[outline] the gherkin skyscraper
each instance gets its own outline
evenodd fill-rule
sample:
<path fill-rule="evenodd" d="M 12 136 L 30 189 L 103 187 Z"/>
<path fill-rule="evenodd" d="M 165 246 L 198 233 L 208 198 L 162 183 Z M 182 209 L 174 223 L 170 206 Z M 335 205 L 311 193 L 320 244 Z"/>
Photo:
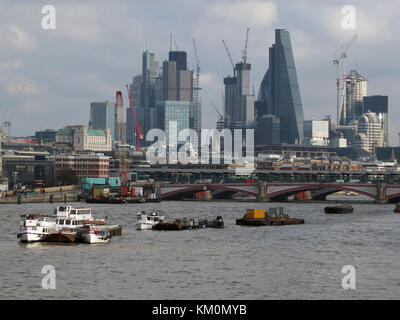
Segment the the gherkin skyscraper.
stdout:
<path fill-rule="evenodd" d="M 269 49 L 269 67 L 261 83 L 258 100 L 264 102 L 266 114 L 271 114 L 280 119 L 280 139 L 281 143 L 296 144 L 300 144 L 303 137 L 303 111 L 294 59 L 289 32 L 284 29 L 275 29 L 275 42 Z"/>

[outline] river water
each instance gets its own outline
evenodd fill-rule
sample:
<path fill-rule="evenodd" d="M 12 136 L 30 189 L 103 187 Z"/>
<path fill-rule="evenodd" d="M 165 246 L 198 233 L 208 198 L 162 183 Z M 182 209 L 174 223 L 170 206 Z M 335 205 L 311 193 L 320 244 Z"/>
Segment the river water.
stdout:
<path fill-rule="evenodd" d="M 323 209 L 328 203 L 273 203 L 166 201 L 159 204 L 90 205 L 97 217 L 108 216 L 109 222 L 120 223 L 124 226 L 122 236 L 112 238 L 111 243 L 98 245 L 81 244 L 73 245 L 48 244 L 44 243 L 20 244 L 16 237 L 19 227 L 20 215 L 29 211 L 50 213 L 56 204 L 0 205 L 0 299 L 243 299 L 400 299 L 400 214 L 393 213 L 394 204 L 378 205 L 370 203 L 353 204 L 354 213 L 345 215 L 325 215 Z M 226 228 L 177 231 L 135 231 L 136 212 L 146 209 L 163 209 L 169 221 L 178 217 L 214 217 L 222 214 Z M 263 208 L 283 205 L 290 216 L 305 218 L 305 225 L 249 227 L 235 225 L 235 219 L 243 216 L 247 208 Z M 44 276 L 41 272 L 44 265 L 53 265 L 56 271 L 56 290 L 44 290 L 41 284 Z M 342 267 L 350 264 L 356 269 L 356 289 L 343 290 L 342 285 Z"/>

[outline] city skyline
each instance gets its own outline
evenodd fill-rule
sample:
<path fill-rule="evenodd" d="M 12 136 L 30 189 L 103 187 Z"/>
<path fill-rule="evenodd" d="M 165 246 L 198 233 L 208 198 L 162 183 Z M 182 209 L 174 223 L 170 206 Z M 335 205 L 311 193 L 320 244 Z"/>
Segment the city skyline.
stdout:
<path fill-rule="evenodd" d="M 274 41 L 274 28 L 285 28 L 290 32 L 302 99 L 305 119 L 320 118 L 327 114 L 334 115 L 336 103 L 335 86 L 336 73 L 332 63 L 334 51 L 358 32 L 360 37 L 349 52 L 347 69 L 355 69 L 369 79 L 368 95 L 389 95 L 391 103 L 389 133 L 391 145 L 397 145 L 400 113 L 396 108 L 400 97 L 395 89 L 399 82 L 397 78 L 395 58 L 399 51 L 395 44 L 394 21 L 395 1 L 383 6 L 377 6 L 371 1 L 354 4 L 357 14 L 357 25 L 355 30 L 344 30 L 341 26 L 341 7 L 347 3 L 329 4 L 312 4 L 313 10 L 309 10 L 310 1 L 300 1 L 290 5 L 279 2 L 266 1 L 214 2 L 169 3 L 170 7 L 179 6 L 183 13 L 177 21 L 164 1 L 155 5 L 136 2 L 132 5 L 120 0 L 112 5 L 102 2 L 86 2 L 86 4 L 54 2 L 57 12 L 57 29 L 46 31 L 40 25 L 42 3 L 0 1 L 1 15 L 0 33 L 4 39 L 0 46 L 0 82 L 2 121 L 12 121 L 12 135 L 32 135 L 35 131 L 48 128 L 57 129 L 73 123 L 88 124 L 90 102 L 106 100 L 113 101 L 116 89 L 124 92 L 124 106 L 128 107 L 124 85 L 131 82 L 133 76 L 140 73 L 142 53 L 147 49 L 155 54 L 158 61 L 167 60 L 171 32 L 179 50 L 188 51 L 188 69 L 195 70 L 194 55 L 191 40 L 195 36 L 201 64 L 200 83 L 202 90 L 203 127 L 215 127 L 217 116 L 211 105 L 211 101 L 220 105 L 220 93 L 223 88 L 223 78 L 231 72 L 231 67 L 222 44 L 222 38 L 226 41 L 236 63 L 244 46 L 244 35 L 249 25 L 248 61 L 252 66 L 251 84 L 257 89 L 268 65 L 268 49 Z M 117 22 L 109 21 L 102 23 L 109 17 L 118 17 Z"/>

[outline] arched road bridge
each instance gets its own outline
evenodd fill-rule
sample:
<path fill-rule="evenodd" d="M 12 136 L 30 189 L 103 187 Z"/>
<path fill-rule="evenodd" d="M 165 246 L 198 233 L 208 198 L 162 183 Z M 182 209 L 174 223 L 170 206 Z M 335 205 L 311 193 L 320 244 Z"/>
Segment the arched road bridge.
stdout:
<path fill-rule="evenodd" d="M 306 191 L 311 191 L 315 199 L 325 199 L 327 195 L 335 193 L 339 191 L 353 192 L 367 196 L 374 200 L 377 203 L 395 202 L 400 201 L 400 184 L 387 184 L 383 183 L 377 184 L 364 184 L 358 183 L 354 184 L 346 183 L 274 183 L 261 182 L 257 183 L 238 183 L 182 184 L 157 184 L 153 187 L 163 200 L 172 199 L 176 199 L 185 197 L 197 192 L 210 190 L 219 193 L 235 194 L 236 193 L 254 196 L 257 201 L 282 201 L 295 194 Z"/>

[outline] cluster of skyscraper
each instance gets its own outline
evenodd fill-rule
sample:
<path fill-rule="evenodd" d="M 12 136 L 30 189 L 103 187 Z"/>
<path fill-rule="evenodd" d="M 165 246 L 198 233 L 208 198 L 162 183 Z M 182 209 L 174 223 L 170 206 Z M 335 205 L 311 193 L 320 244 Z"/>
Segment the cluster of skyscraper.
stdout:
<path fill-rule="evenodd" d="M 367 96 L 367 78 L 359 74 L 356 70 L 352 70 L 344 77 L 344 81 L 341 108 L 339 123 L 336 129 L 337 134 L 346 138 L 348 142 L 357 147 L 360 147 L 369 152 L 374 152 L 375 147 L 384 147 L 389 145 L 389 100 L 388 96 L 379 95 Z"/>
<path fill-rule="evenodd" d="M 275 29 L 275 42 L 269 49 L 269 67 L 261 82 L 256 100 L 250 82 L 251 64 L 246 62 L 246 54 L 243 55 L 243 60 L 233 65 L 233 75 L 224 78 L 224 114 L 217 123 L 217 129 L 255 129 L 255 145 L 288 144 L 305 144 L 325 146 L 332 145 L 337 147 L 351 145 L 360 147 L 370 152 L 376 147 L 388 145 L 388 96 L 367 96 L 367 79 L 354 70 L 344 76 L 342 101 L 338 124 L 329 118 L 321 120 L 304 120 L 302 104 L 293 52 L 289 32 L 284 29 Z M 142 74 L 134 76 L 129 87 L 138 125 L 142 123 L 142 134 L 144 138 L 150 129 L 157 128 L 164 130 L 168 142 L 171 137 L 178 145 L 186 141 L 177 141 L 176 133 L 184 129 L 194 129 L 199 137 L 201 128 L 201 109 L 198 78 L 193 71 L 187 69 L 187 55 L 185 51 L 170 51 L 168 59 L 160 65 L 154 54 L 147 50 L 143 52 L 142 65 Z M 114 139 L 116 132 L 114 114 L 115 102 L 93 102 L 91 106 L 91 125 L 93 129 L 110 129 Z M 128 144 L 134 145 L 136 133 L 131 109 L 126 108 L 126 139 Z M 177 127 L 170 128 L 171 121 L 175 121 Z M 152 143 L 142 139 L 142 146 Z"/>
<path fill-rule="evenodd" d="M 233 77 L 224 77 L 225 93 L 225 127 L 230 129 L 243 128 L 255 128 L 255 145 L 284 143 L 293 144 L 301 144 L 303 135 L 303 111 L 289 32 L 283 29 L 276 29 L 275 34 L 275 42 L 269 50 L 269 67 L 260 85 L 257 101 L 254 101 L 254 93 L 250 94 L 250 75 L 251 65 L 243 61 L 235 65 Z"/>
<path fill-rule="evenodd" d="M 142 124 L 141 132 L 144 139 L 140 141 L 142 146 L 146 146 L 149 142 L 146 141 L 146 135 L 149 130 L 156 128 L 164 130 L 168 140 L 170 136 L 169 121 L 176 121 L 178 131 L 189 128 L 194 130 L 199 134 L 200 133 L 201 121 L 200 117 L 201 111 L 200 99 L 197 90 L 196 80 L 193 76 L 193 71 L 187 69 L 187 55 L 185 51 L 170 51 L 168 60 L 164 61 L 161 66 L 155 59 L 155 55 L 147 50 L 142 54 L 142 74 L 134 76 L 129 87 L 135 112 L 136 124 Z M 115 102 L 95 102 L 91 104 L 91 126 L 95 129 L 109 127 L 115 138 Z M 126 141 L 128 144 L 135 145 L 135 137 L 136 133 L 134 125 L 133 115 L 129 107 L 126 110 Z M 175 128 L 171 130 L 173 138 L 176 131 Z"/>
<path fill-rule="evenodd" d="M 187 69 L 187 55 L 185 51 L 169 51 L 169 59 L 163 62 L 161 67 L 157 61 L 155 61 L 154 54 L 146 50 L 143 54 L 142 75 L 134 76 L 130 89 L 136 114 L 136 119 L 137 123 L 142 122 L 142 134 L 145 137 L 148 131 L 154 128 L 163 129 L 166 133 L 168 142 L 170 130 L 169 125 L 170 121 L 177 121 L 177 131 L 188 128 L 193 129 L 198 132 L 200 131 L 200 103 L 194 93 L 194 86 L 193 71 Z M 133 121 L 131 112 L 127 109 L 127 143 L 133 144 L 134 137 L 134 133 Z M 144 138 L 143 145 L 147 145 Z"/>

